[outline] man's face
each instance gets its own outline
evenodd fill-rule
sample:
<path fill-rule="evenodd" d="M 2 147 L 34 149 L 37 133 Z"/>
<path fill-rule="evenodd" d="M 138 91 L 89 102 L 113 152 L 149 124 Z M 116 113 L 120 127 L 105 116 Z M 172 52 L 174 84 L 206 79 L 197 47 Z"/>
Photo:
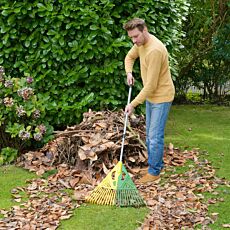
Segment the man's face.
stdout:
<path fill-rule="evenodd" d="M 138 28 L 134 28 L 136 29 L 130 30 L 128 32 L 128 36 L 131 38 L 132 42 L 138 46 L 144 45 L 146 42 L 146 31 L 147 33 L 146 27 L 143 31 L 142 33 Z"/>

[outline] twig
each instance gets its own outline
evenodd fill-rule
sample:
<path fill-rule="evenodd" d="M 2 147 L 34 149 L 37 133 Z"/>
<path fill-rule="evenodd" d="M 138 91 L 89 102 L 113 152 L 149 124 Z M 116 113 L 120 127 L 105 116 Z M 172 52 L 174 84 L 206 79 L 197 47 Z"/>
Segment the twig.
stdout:
<path fill-rule="evenodd" d="M 135 138 L 136 136 L 136 138 L 139 142 L 145 149 L 146 151 L 147 149 L 147 148 L 145 144 L 141 139 L 139 135 L 139 134 L 136 133 L 131 127 L 132 126 L 127 125 L 127 127 L 131 133 L 132 133 Z"/>
<path fill-rule="evenodd" d="M 68 135 L 76 134 L 80 132 L 93 132 L 94 134 L 95 130 L 72 130 L 70 131 L 54 131 L 54 134 L 57 134 L 54 136 L 58 137 Z"/>
<path fill-rule="evenodd" d="M 132 129 L 130 125 L 127 125 L 127 127 L 129 130 L 133 135 L 139 142 L 144 148 L 146 151 L 147 149 L 147 148 L 145 144 L 141 139 L 139 135 Z M 120 121 L 122 120 L 120 119 L 119 119 Z"/>
<path fill-rule="evenodd" d="M 59 179 L 58 182 L 59 182 L 65 187 L 69 189 L 72 187 L 70 186 L 66 183 L 66 182 L 61 179 Z"/>

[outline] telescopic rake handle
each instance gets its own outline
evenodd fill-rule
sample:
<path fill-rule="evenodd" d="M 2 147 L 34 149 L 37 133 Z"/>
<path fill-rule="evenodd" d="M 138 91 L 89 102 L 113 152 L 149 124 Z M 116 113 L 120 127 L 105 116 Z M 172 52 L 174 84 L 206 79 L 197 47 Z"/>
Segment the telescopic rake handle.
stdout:
<path fill-rule="evenodd" d="M 120 162 L 122 162 L 123 155 L 124 145 L 125 138 L 126 134 L 127 123 L 128 119 L 128 113 L 125 114 L 124 131 L 123 129 L 122 143 L 120 155 Z M 130 104 L 131 97 L 132 87 L 132 86 L 129 87 L 129 91 L 127 105 Z"/>

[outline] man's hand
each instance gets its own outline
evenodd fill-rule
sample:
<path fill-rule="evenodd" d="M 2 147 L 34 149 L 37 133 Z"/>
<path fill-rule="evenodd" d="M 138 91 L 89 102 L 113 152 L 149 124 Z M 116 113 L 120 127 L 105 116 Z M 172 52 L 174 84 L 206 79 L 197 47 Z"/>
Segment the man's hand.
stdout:
<path fill-rule="evenodd" d="M 131 105 L 133 104 L 128 104 L 125 109 L 125 113 L 128 113 L 126 114 L 131 115 L 134 109 L 135 108 Z"/>
<path fill-rule="evenodd" d="M 130 72 L 128 73 L 127 74 L 127 83 L 130 87 L 130 85 L 134 85 L 134 82 L 135 80 L 131 72 Z"/>

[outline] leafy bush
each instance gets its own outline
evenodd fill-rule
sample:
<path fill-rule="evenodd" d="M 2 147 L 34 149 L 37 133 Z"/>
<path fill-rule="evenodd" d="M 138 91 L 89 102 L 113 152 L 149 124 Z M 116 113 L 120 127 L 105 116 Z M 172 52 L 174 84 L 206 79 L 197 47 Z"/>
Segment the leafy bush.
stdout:
<path fill-rule="evenodd" d="M 188 7 L 185 0 L 167 1 L 156 0 L 152 1 L 141 0 L 133 1 L 129 0 L 125 1 L 95 0 L 91 1 L 83 0 L 63 0 L 23 1 L 1 0 L 0 5 L 0 29 L 1 38 L 0 45 L 0 62 L 6 69 L 7 74 L 15 78 L 30 76 L 36 80 L 35 89 L 46 102 L 46 120 L 57 128 L 76 123 L 81 119 L 82 113 L 91 108 L 95 110 L 122 108 L 126 102 L 127 92 L 125 85 L 125 73 L 123 63 L 124 58 L 131 44 L 122 27 L 125 21 L 136 16 L 145 18 L 150 30 L 166 44 L 171 56 L 172 70 L 173 74 L 177 72 L 175 54 L 178 50 L 182 34 L 181 25 L 188 11 Z M 134 91 L 140 90 L 141 85 L 137 84 Z M 134 73 L 138 77 L 139 71 Z"/>
<path fill-rule="evenodd" d="M 1 110 L 0 119 L 0 138 L 1 136 L 0 150 L 5 147 L 9 146 L 17 149 L 21 151 L 26 148 L 40 144 L 38 143 L 43 144 L 49 140 L 50 140 L 53 129 L 45 120 L 46 111 L 44 99 L 41 94 L 36 95 L 33 86 L 34 86 L 34 82 L 33 78 L 29 77 L 23 78 L 10 78 L 5 75 L 4 68 L 0 66 L 0 112 Z M 11 161 L 11 159 L 8 153 L 11 152 L 16 153 L 10 149 L 6 149 L 4 154 L 2 155 L 7 157 L 2 159 L 4 161 L 8 161 L 8 156 Z"/>
<path fill-rule="evenodd" d="M 201 103 L 202 101 L 202 97 L 200 93 L 196 93 L 192 92 L 189 91 L 186 95 L 186 98 L 188 102 L 197 103 Z"/>
<path fill-rule="evenodd" d="M 18 152 L 19 151 L 13 148 L 7 147 L 5 148 L 3 148 L 0 153 L 0 165 L 2 165 L 6 163 L 10 163 L 16 159 Z"/>

